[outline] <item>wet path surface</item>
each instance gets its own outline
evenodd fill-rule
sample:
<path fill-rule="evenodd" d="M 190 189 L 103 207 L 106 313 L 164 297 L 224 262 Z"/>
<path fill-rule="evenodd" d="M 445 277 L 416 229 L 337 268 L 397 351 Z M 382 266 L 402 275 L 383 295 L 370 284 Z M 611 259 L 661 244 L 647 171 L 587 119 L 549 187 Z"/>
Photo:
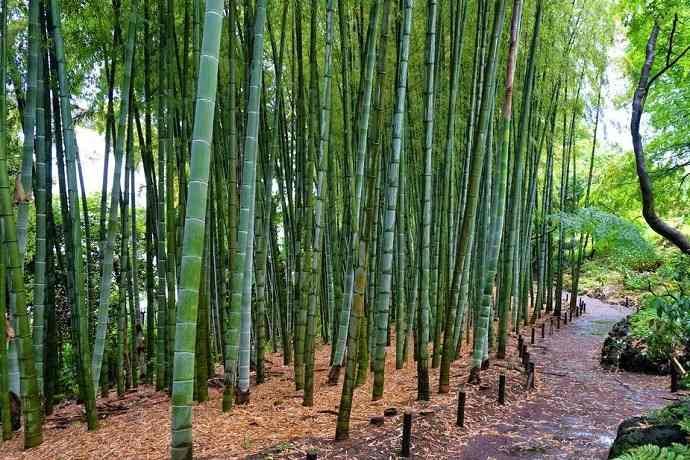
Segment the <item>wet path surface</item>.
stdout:
<path fill-rule="evenodd" d="M 539 396 L 506 413 L 504 421 L 493 427 L 493 433 L 484 433 L 469 437 L 464 445 L 455 449 L 449 446 L 447 458 L 478 459 L 606 459 L 618 425 L 625 418 L 643 413 L 669 403 L 671 396 L 667 389 L 668 378 L 607 371 L 599 365 L 600 348 L 612 324 L 629 313 L 622 307 L 605 304 L 595 299 L 587 299 L 587 313 L 553 335 L 530 347 L 531 356 L 536 364 L 539 388 Z"/>

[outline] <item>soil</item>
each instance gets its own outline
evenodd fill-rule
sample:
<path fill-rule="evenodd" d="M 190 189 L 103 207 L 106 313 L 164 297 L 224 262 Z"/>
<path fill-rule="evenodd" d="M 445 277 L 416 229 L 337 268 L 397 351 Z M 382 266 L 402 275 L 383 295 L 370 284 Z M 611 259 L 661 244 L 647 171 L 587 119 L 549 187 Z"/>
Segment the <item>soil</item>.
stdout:
<path fill-rule="evenodd" d="M 606 459 L 620 423 L 623 419 L 659 408 L 678 398 L 669 393 L 669 378 L 605 370 L 599 363 L 601 345 L 612 325 L 631 312 L 623 306 L 606 304 L 594 298 L 583 298 L 587 304 L 587 313 L 542 340 L 537 331 L 537 343 L 530 347 L 530 356 L 536 365 L 537 392 L 527 393 L 522 389 L 515 389 L 508 406 L 499 406 L 493 401 L 480 400 L 472 404 L 477 392 L 468 397 L 468 411 L 473 420 L 462 429 L 454 427 L 455 407 L 452 401 L 442 401 L 434 394 L 435 411 L 432 416 L 418 416 L 413 420 L 412 458 L 445 458 L 474 460 L 533 459 Z M 286 451 L 267 451 L 255 458 L 301 458 L 310 450 L 318 451 L 318 458 L 339 459 L 396 458 L 400 451 L 402 417 L 397 417 L 389 428 L 374 430 L 370 428 L 352 433 L 351 440 L 336 445 L 326 438 L 301 440 Z M 495 394 L 497 364 L 482 375 L 489 386 L 486 392 Z"/>
<path fill-rule="evenodd" d="M 274 457 L 282 457 L 291 452 L 298 452 L 301 440 L 316 439 L 319 446 L 329 444 L 337 447 L 343 443 L 334 444 L 335 425 L 342 388 L 343 371 L 338 386 L 327 385 L 330 346 L 321 346 L 316 354 L 314 407 L 302 407 L 303 392 L 295 390 L 292 367 L 283 365 L 281 354 L 266 354 L 266 383 L 251 386 L 250 402 L 246 405 L 236 406 L 228 413 L 221 412 L 222 378 L 220 372 L 210 380 L 209 401 L 196 405 L 193 409 L 194 456 L 198 459 L 219 459 L 242 458 L 271 450 Z M 81 406 L 69 401 L 61 405 L 44 422 L 44 442 L 40 446 L 24 451 L 21 431 L 0 447 L 0 459 L 84 459 L 117 457 L 127 459 L 165 459 L 169 457 L 170 408 L 168 394 L 143 385 L 118 398 L 112 391 L 108 398 L 98 398 L 99 430 L 87 433 Z M 393 339 L 386 357 L 384 397 L 376 402 L 371 401 L 373 377 L 355 391 L 351 419 L 352 439 L 375 430 L 369 423 L 372 416 L 382 415 L 386 409 L 396 408 L 398 415 L 410 407 L 433 414 L 437 407 L 455 406 L 456 393 L 437 395 L 438 369 L 430 369 L 432 403 L 416 403 L 416 367 L 409 361 L 403 369 L 395 370 L 395 343 Z M 507 373 L 507 401 L 524 398 L 524 377 L 516 355 L 515 338 L 511 337 L 510 357 L 484 373 L 486 384 L 468 389 L 467 425 L 477 426 L 488 420 L 500 420 L 500 413 L 491 418 L 478 409 L 494 405 L 499 371 Z M 451 388 L 456 389 L 460 382 L 466 382 L 469 372 L 467 351 L 463 351 L 463 357 L 455 362 L 451 369 Z M 383 429 L 399 426 L 402 415 L 386 417 Z"/>
<path fill-rule="evenodd" d="M 371 379 L 355 391 L 349 440 L 335 443 L 333 439 L 341 386 L 327 386 L 329 346 L 320 347 L 316 360 L 315 406 L 309 408 L 301 406 L 303 392 L 294 390 L 291 366 L 282 366 L 282 357 L 274 353 L 267 356 L 267 383 L 253 387 L 249 405 L 236 407 L 228 415 L 221 412 L 221 390 L 213 385 L 209 391 L 210 400 L 194 407 L 194 455 L 199 459 L 256 458 L 303 458 L 308 451 L 315 450 L 320 458 L 394 458 L 399 454 L 403 412 L 413 411 L 412 457 L 420 458 L 505 459 L 509 458 L 562 459 L 606 458 L 618 425 L 624 418 L 640 414 L 675 400 L 668 391 L 668 378 L 606 371 L 599 364 L 600 347 L 611 326 L 626 314 L 626 308 L 604 304 L 594 299 L 587 299 L 587 313 L 550 334 L 546 324 L 546 339 L 541 339 L 537 328 L 536 344 L 529 346 L 530 355 L 536 366 L 536 389 L 528 392 L 524 370 L 517 355 L 517 337 L 511 336 L 507 360 L 492 360 L 479 385 L 468 385 L 469 361 L 466 350 L 451 370 L 451 394 L 438 395 L 438 369 L 431 369 L 430 377 L 432 397 L 430 402 L 416 401 L 416 370 L 411 362 L 402 370 L 394 370 L 394 344 L 388 349 L 384 398 L 371 403 Z M 69 459 L 110 458 L 155 459 L 168 457 L 169 429 L 169 397 L 145 386 L 118 399 L 114 394 L 97 402 L 104 417 L 97 432 L 86 432 L 80 407 L 72 403 L 61 406 L 45 421 L 43 445 L 23 452 L 21 432 L 1 447 L 0 459 Z M 461 388 L 467 393 L 464 429 L 455 427 L 457 391 Z M 507 376 L 506 406 L 497 404 L 498 377 L 501 373 Z M 393 407 L 382 426 L 369 425 L 370 419 Z M 522 330 L 529 343 L 529 330 Z"/>

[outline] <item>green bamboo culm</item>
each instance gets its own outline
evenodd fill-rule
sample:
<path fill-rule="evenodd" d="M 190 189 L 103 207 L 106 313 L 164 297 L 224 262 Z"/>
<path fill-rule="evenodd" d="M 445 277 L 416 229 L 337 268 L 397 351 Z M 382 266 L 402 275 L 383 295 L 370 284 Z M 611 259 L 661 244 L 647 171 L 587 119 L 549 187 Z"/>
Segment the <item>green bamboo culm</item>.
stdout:
<path fill-rule="evenodd" d="M 228 72 L 228 99 L 225 111 L 226 115 L 226 123 L 228 127 L 228 183 L 228 196 L 227 215 L 229 216 L 227 242 L 229 256 L 232 262 L 237 249 L 237 210 L 239 206 L 237 190 L 237 163 L 238 159 L 237 150 L 236 101 L 236 71 L 235 48 L 235 35 L 233 26 L 235 19 L 235 8 L 229 8 L 227 21 L 231 26 L 227 27 L 228 35 L 228 55 L 229 59 Z M 239 344 L 239 336 L 235 331 L 239 330 L 239 312 L 233 314 L 231 307 L 231 302 L 227 302 L 224 314 L 223 340 L 224 350 L 223 356 L 224 374 L 224 388 L 222 402 L 223 413 L 229 411 L 234 405 L 237 358 L 237 348 Z"/>
<path fill-rule="evenodd" d="M 337 420 L 335 439 L 340 440 L 349 438 L 349 424 L 358 363 L 358 346 L 363 332 L 361 327 L 363 323 L 366 285 L 367 280 L 366 271 L 367 254 L 366 249 L 366 239 L 359 236 L 358 224 L 361 193 L 363 187 L 364 167 L 367 149 L 367 139 L 372 93 L 374 70 L 374 65 L 376 60 L 377 26 L 381 13 L 381 0 L 376 0 L 372 7 L 367 31 L 365 68 L 363 78 L 362 91 L 360 95 L 362 103 L 358 117 L 358 128 L 359 134 L 357 147 L 358 155 L 356 186 L 359 195 L 352 204 L 357 216 L 352 219 L 353 226 L 352 239 L 356 252 L 352 258 L 357 264 L 357 269 L 352 271 L 352 286 L 353 292 L 351 305 L 346 299 L 343 304 L 343 309 L 348 316 L 349 329 L 342 330 L 343 324 L 342 317 L 339 323 L 338 341 L 347 339 L 348 355 Z M 339 2 L 340 15 L 344 14 L 343 2 Z M 331 371 L 340 367 L 336 360 Z M 363 234 L 366 235 L 366 221 Z M 350 271 L 350 266 L 345 269 Z M 337 371 L 333 374 L 337 377 Z M 345 285 L 347 290 L 347 279 Z"/>
<path fill-rule="evenodd" d="M 522 0 L 515 0 L 512 13 L 510 40 L 506 72 L 504 99 L 502 108 L 499 137 L 500 144 L 496 166 L 496 170 L 491 202 L 492 209 L 488 225 L 489 229 L 487 253 L 481 288 L 482 290 L 474 342 L 470 380 L 478 383 L 482 363 L 485 353 L 491 310 L 491 301 L 503 231 L 507 190 L 508 158 L 512 112 L 512 106 L 513 86 L 519 45 L 520 29 L 522 14 Z"/>
<path fill-rule="evenodd" d="M 157 206 L 156 211 L 157 244 L 156 249 L 158 284 L 156 288 L 156 319 L 157 325 L 156 344 L 156 389 L 160 390 L 166 387 L 169 380 L 169 374 L 167 338 L 167 310 L 168 300 L 166 295 L 168 287 L 167 272 L 166 235 L 166 191 L 165 187 L 167 174 L 166 167 L 166 157 L 172 154 L 171 144 L 166 116 L 166 103 L 168 95 L 167 61 L 165 54 L 161 52 L 158 57 L 159 85 L 158 110 L 158 168 Z M 163 3 L 159 15 L 159 34 L 161 43 L 161 49 L 165 49 L 168 37 L 165 22 L 165 11 Z"/>
<path fill-rule="evenodd" d="M 17 239 L 17 231 L 14 213 L 12 207 L 6 145 L 5 112 L 5 93 L 3 88 L 2 99 L 2 128 L 0 145 L 0 219 L 3 223 L 4 237 L 2 256 L 7 255 L 7 269 L 9 276 L 9 291 L 15 302 L 16 338 L 21 380 L 20 384 L 24 422 L 24 445 L 26 449 L 39 445 L 42 441 L 42 422 L 38 384 L 34 360 L 30 325 L 27 312 L 26 297 L 22 265 L 22 260 Z M 5 36 L 3 32 L 3 62 L 5 59 Z M 5 66 L 1 66 L 4 74 Z M 2 83 L 4 89 L 4 79 Z M 5 341 L 3 337 L 3 347 Z"/>
<path fill-rule="evenodd" d="M 260 100 L 262 89 L 263 48 L 265 23 L 266 19 L 266 0 L 257 0 L 253 29 L 254 36 L 252 41 L 253 47 L 249 78 L 246 130 L 244 144 L 244 154 L 243 175 L 246 180 L 251 173 L 251 178 L 248 182 L 243 181 L 240 194 L 240 232 L 242 223 L 242 212 L 246 213 L 249 224 L 246 240 L 246 252 L 242 290 L 238 385 L 239 394 L 244 402 L 248 402 L 249 390 L 251 335 L 251 312 L 254 257 L 254 232 L 256 208 L 256 172 L 260 118 Z"/>
<path fill-rule="evenodd" d="M 522 94 L 521 114 L 518 127 L 517 140 L 513 155 L 513 177 L 511 181 L 510 200 L 511 206 L 507 207 L 505 220 L 506 227 L 505 232 L 506 244 L 503 277 L 499 297 L 499 328 L 497 357 L 504 358 L 506 354 L 508 331 L 508 314 L 510 310 L 512 296 L 516 295 L 513 284 L 513 278 L 515 273 L 520 270 L 518 261 L 514 261 L 520 230 L 519 225 L 524 176 L 524 157 L 527 153 L 528 147 L 528 126 L 530 119 L 530 109 L 536 63 L 536 56 L 542 16 L 542 1 L 538 0 L 535 20 L 528 57 L 524 88 Z"/>
<path fill-rule="evenodd" d="M 464 29 L 469 1 L 462 0 L 458 5 L 456 14 L 451 67 L 451 84 L 448 105 L 449 113 L 446 126 L 445 154 L 444 165 L 447 172 L 444 182 L 443 204 L 446 208 L 442 215 L 441 234 L 442 241 L 452 247 L 453 238 L 449 238 L 450 228 L 453 224 L 453 185 L 452 176 L 454 155 L 458 94 L 460 90 L 460 78 L 462 71 L 462 55 L 464 40 Z M 450 389 L 450 368 L 454 355 L 453 331 L 456 320 L 457 304 L 451 302 L 446 306 L 445 315 L 445 330 L 443 334 L 442 351 L 439 376 L 439 393 L 447 393 Z M 441 269 L 446 275 L 446 282 L 449 276 L 450 262 L 449 251 L 442 251 L 442 262 Z"/>
<path fill-rule="evenodd" d="M 6 79 L 7 0 L 2 0 L 2 11 L 0 19 L 0 83 L 0 130 L 0 159 L 5 161 L 4 165 L 6 169 L 6 138 L 7 134 L 6 117 L 6 87 L 4 83 Z M 9 392 L 8 357 L 7 342 L 3 339 L 0 343 L 0 409 L 2 428 L 2 440 L 10 440 L 13 434 L 11 423 Z M 4 239 L 4 219 L 0 219 L 0 248 L 4 249 L 0 253 L 0 319 L 6 318 L 7 312 L 6 256 Z"/>
<path fill-rule="evenodd" d="M 2 439 L 5 441 L 12 438 L 12 423 L 10 415 L 10 394 L 9 365 L 7 353 L 7 342 L 3 338 L 0 342 L 0 411 L 2 426 Z M 7 314 L 7 280 L 5 243 L 4 220 L 0 219 L 0 258 L 0 320 L 4 321 Z M 0 159 L 7 161 L 7 92 L 4 84 L 0 84 Z M 0 46 L 0 81 L 5 82 L 7 77 L 6 59 L 7 45 L 7 0 L 2 0 L 2 6 Z"/>
<path fill-rule="evenodd" d="M 380 291 L 377 298 L 376 315 L 376 337 L 374 363 L 374 381 L 372 399 L 377 400 L 383 396 L 384 385 L 385 351 L 388 335 L 388 322 L 391 300 L 391 288 L 393 273 L 393 252 L 400 177 L 400 167 L 402 151 L 403 125 L 406 99 L 411 30 L 412 26 L 412 0 L 404 0 L 403 9 L 402 29 L 400 35 L 400 51 L 394 112 L 393 116 L 391 152 L 388 173 L 388 180 L 384 213 L 382 259 L 379 263 Z"/>
<path fill-rule="evenodd" d="M 351 246 L 354 256 L 350 255 L 345 273 L 343 300 L 338 325 L 338 332 L 333 361 L 333 365 L 329 379 L 332 383 L 337 382 L 337 378 L 344 359 L 346 348 L 346 341 L 349 348 L 349 321 L 352 317 L 351 312 L 354 290 L 355 271 L 358 264 L 357 258 L 360 236 L 360 218 L 363 205 L 364 176 L 367 154 L 369 121 L 371 109 L 372 90 L 376 58 L 377 26 L 381 8 L 381 0 L 376 0 L 372 6 L 371 17 L 366 40 L 367 45 L 364 72 L 361 83 L 360 96 L 361 102 L 356 124 L 357 134 L 357 156 L 355 170 L 354 193 L 350 193 L 351 231 Z M 339 19 L 341 23 L 341 30 L 345 28 L 342 23 L 347 21 L 346 7 L 344 0 L 339 0 Z"/>
<path fill-rule="evenodd" d="M 33 329 L 33 343 L 39 391 L 43 396 L 44 376 L 44 344 L 45 340 L 44 327 L 44 319 L 46 284 L 46 193 L 47 182 L 46 175 L 49 150 L 46 149 L 45 125 L 45 113 L 43 92 L 44 88 L 44 62 L 42 58 L 38 60 L 38 69 L 37 86 L 40 90 L 40 97 L 37 97 L 36 116 L 36 216 L 34 274 Z M 41 49 L 44 49 L 43 34 L 41 34 Z"/>
<path fill-rule="evenodd" d="M 222 29 L 224 1 L 220 0 L 206 0 L 202 45 L 199 66 L 191 150 L 191 156 L 183 239 L 177 306 L 173 363 L 172 407 L 171 412 L 171 459 L 192 459 L 192 411 L 194 379 L 196 328 L 206 216 L 210 160 L 216 97 L 219 52 Z"/>
<path fill-rule="evenodd" d="M 418 349 L 417 372 L 418 400 L 429 400 L 428 345 L 430 332 L 429 328 L 430 318 L 430 277 L 432 205 L 433 161 L 433 141 L 436 55 L 436 39 L 438 11 L 438 1 L 430 0 L 428 6 L 427 30 L 426 39 L 426 67 L 424 99 L 424 137 L 423 144 L 424 156 L 422 210 L 421 251 L 420 277 L 421 281 L 420 290 L 420 308 L 417 316 L 418 320 Z"/>
<path fill-rule="evenodd" d="M 7 440 L 11 439 L 13 434 L 12 430 L 9 394 L 8 363 L 7 345 L 5 339 L 0 344 L 0 410 L 2 429 L 2 440 Z M 0 318 L 6 318 L 7 310 L 7 304 L 6 300 L 7 294 L 5 258 L 5 253 L 0 254 Z M 0 218 L 0 247 L 4 247 L 4 239 L 3 220 Z M 5 149 L 4 140 L 4 136 L 0 142 L 3 144 L 0 149 Z M 3 118 L 0 122 L 3 126 L 2 131 L 4 135 L 4 127 L 5 123 Z M 2 97 L 4 100 L 4 93 Z"/>
<path fill-rule="evenodd" d="M 50 0 L 50 32 L 55 53 L 59 102 L 62 122 L 62 135 L 65 151 L 70 227 L 70 238 L 66 238 L 68 250 L 72 252 L 68 260 L 71 271 L 73 291 L 71 296 L 72 306 L 77 332 L 77 347 L 79 359 L 78 363 L 80 379 L 79 383 L 81 396 L 84 401 L 88 430 L 96 430 L 98 423 L 95 400 L 95 387 L 91 373 L 91 350 L 89 342 L 89 331 L 84 294 L 83 270 L 81 232 L 76 163 L 77 153 L 77 145 L 71 112 L 70 85 L 67 75 L 64 42 L 62 34 L 60 5 L 57 0 Z"/>
<path fill-rule="evenodd" d="M 256 181 L 256 163 L 260 117 L 259 113 L 262 78 L 263 40 L 266 12 L 266 0 L 257 0 L 256 5 L 252 59 L 249 76 L 249 95 L 247 109 L 247 126 L 244 143 L 243 179 L 240 194 L 240 203 L 238 233 L 238 248 L 233 260 L 231 312 L 240 312 L 239 350 L 235 349 L 238 354 L 239 367 L 238 390 L 238 402 L 248 402 L 249 394 L 249 381 L 252 283 Z"/>
<path fill-rule="evenodd" d="M 477 210 L 478 206 L 482 172 L 486 155 L 487 139 L 490 129 L 490 122 L 493 111 L 493 101 L 490 96 L 493 92 L 497 77 L 497 67 L 499 42 L 505 19 L 505 0 L 495 0 L 494 15 L 491 35 L 481 91 L 481 99 L 475 136 L 475 140 L 472 145 L 468 175 L 467 194 L 458 243 L 456 247 L 455 263 L 451 286 L 451 302 L 458 306 L 458 315 L 461 319 L 464 313 L 462 303 L 466 295 L 464 290 L 468 283 L 471 249 L 475 234 Z M 461 295 L 458 291 L 461 280 L 464 291 Z M 457 304 L 459 296 L 461 303 Z"/>
<path fill-rule="evenodd" d="M 31 200 L 33 181 L 33 157 L 35 141 L 38 46 L 39 36 L 38 17 L 40 1 L 29 1 L 28 10 L 28 37 L 27 80 L 25 104 L 22 116 L 23 139 L 20 174 L 17 176 L 14 189 L 14 200 L 18 206 L 16 221 L 16 227 L 22 271 L 24 267 L 28 233 L 29 207 Z M 10 390 L 16 394 L 20 394 L 20 372 L 17 351 L 17 337 L 10 339 L 9 360 Z M 16 328 L 16 319 L 12 317 L 15 310 L 15 299 L 10 295 L 10 310 L 11 324 Z"/>
<path fill-rule="evenodd" d="M 23 113 L 23 141 L 21 171 L 20 176 L 21 193 L 17 194 L 18 202 L 18 208 L 16 224 L 20 255 L 24 257 L 26 252 L 28 229 L 29 205 L 31 198 L 33 186 L 33 157 L 35 145 L 36 112 L 37 100 L 38 68 L 40 40 L 39 18 L 40 0 L 29 0 L 28 32 L 29 36 L 28 51 L 26 102 Z"/>
<path fill-rule="evenodd" d="M 315 363 L 315 339 L 317 296 L 317 289 L 320 284 L 322 268 L 323 233 L 324 219 L 323 213 L 326 172 L 326 165 L 330 131 L 331 75 L 332 60 L 334 0 L 328 0 L 326 8 L 326 43 L 324 55 L 323 96 L 319 113 L 320 121 L 317 174 L 316 202 L 314 220 L 313 250 L 311 270 L 311 279 L 309 293 L 309 303 L 307 325 L 307 335 L 305 343 L 305 361 L 304 406 L 313 406 L 314 369 Z"/>
<path fill-rule="evenodd" d="M 115 164 L 106 239 L 103 251 L 103 260 L 101 270 L 100 295 L 97 316 L 97 326 L 92 358 L 92 377 L 94 381 L 94 387 L 98 388 L 99 384 L 109 318 L 109 306 L 111 293 L 115 240 L 119 230 L 120 220 L 118 216 L 120 205 L 121 174 L 123 162 L 126 136 L 125 134 L 130 102 L 134 50 L 138 20 L 137 0 L 133 0 L 129 20 L 125 56 L 123 80 L 120 89 L 121 97 L 115 149 Z"/>

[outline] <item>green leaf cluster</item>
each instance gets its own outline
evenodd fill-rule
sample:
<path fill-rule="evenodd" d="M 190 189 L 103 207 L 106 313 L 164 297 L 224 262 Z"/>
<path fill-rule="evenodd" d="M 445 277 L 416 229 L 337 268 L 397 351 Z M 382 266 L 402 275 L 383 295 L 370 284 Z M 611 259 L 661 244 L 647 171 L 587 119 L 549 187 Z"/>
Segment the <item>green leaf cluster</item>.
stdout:
<path fill-rule="evenodd" d="M 685 460 L 690 459 L 690 447 L 675 443 L 669 447 L 661 447 L 654 445 L 645 445 L 631 450 L 623 455 L 616 458 L 616 460 Z"/>

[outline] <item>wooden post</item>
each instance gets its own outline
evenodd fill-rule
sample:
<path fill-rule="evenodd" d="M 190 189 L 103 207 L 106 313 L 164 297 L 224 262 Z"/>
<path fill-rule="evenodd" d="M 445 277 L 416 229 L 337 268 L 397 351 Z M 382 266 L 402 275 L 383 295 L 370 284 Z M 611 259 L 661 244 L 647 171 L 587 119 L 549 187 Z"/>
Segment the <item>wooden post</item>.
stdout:
<path fill-rule="evenodd" d="M 505 374 L 500 374 L 499 379 L 498 401 L 499 405 L 504 405 L 505 403 L 506 378 Z"/>
<path fill-rule="evenodd" d="M 544 339 L 545 337 L 545 323 L 542 323 L 541 326 L 541 338 Z"/>
<path fill-rule="evenodd" d="M 409 457 L 410 455 L 411 438 L 412 420 L 412 414 L 409 410 L 404 413 L 403 424 L 402 442 L 401 455 L 403 457 Z"/>
<path fill-rule="evenodd" d="M 557 330 L 560 330 L 561 318 L 559 315 L 557 318 Z"/>
<path fill-rule="evenodd" d="M 518 337 L 518 347 L 519 357 L 522 357 L 524 339 L 523 338 L 520 334 Z"/>
<path fill-rule="evenodd" d="M 671 387 L 670 391 L 673 393 L 677 392 L 679 389 L 679 373 L 675 366 L 674 367 L 673 362 L 670 367 L 671 367 L 670 372 L 671 370 Z"/>
<path fill-rule="evenodd" d="M 531 329 L 531 344 L 534 345 L 535 343 L 535 329 L 533 326 Z"/>
<path fill-rule="evenodd" d="M 527 351 L 525 351 L 523 355 L 523 364 L 526 370 L 528 369 L 528 365 L 530 358 L 530 353 Z"/>
<path fill-rule="evenodd" d="M 535 363 L 530 361 L 531 362 L 528 362 L 527 385 L 528 389 L 534 389 L 535 387 Z"/>
<path fill-rule="evenodd" d="M 466 394 L 464 391 L 460 391 L 458 395 L 458 402 L 457 413 L 456 426 L 460 427 L 464 427 L 464 417 L 466 398 Z"/>
<path fill-rule="evenodd" d="M 550 320 L 549 335 L 551 336 L 553 334 L 554 326 L 553 322 L 553 318 L 551 316 Z"/>

